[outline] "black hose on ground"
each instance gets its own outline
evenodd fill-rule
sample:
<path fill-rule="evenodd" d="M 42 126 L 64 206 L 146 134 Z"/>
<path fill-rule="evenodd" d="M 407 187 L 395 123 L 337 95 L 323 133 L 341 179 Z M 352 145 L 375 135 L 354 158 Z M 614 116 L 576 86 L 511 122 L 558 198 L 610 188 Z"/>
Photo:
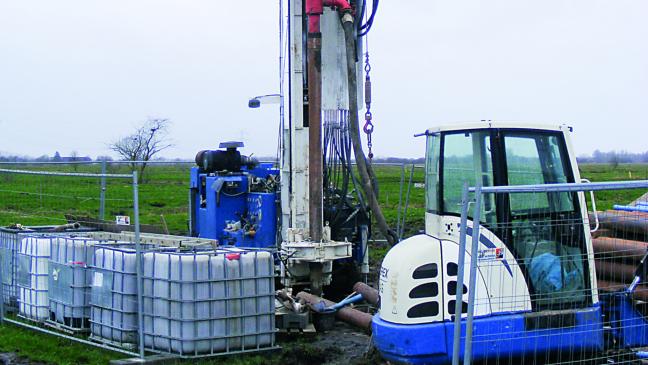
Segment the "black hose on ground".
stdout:
<path fill-rule="evenodd" d="M 356 163 L 361 179 L 361 184 L 369 207 L 374 214 L 379 229 L 391 246 L 397 242 L 396 234 L 389 227 L 383 213 L 380 207 L 376 193 L 373 187 L 373 170 L 368 166 L 361 142 L 360 135 L 360 129 L 358 117 L 356 64 L 355 53 L 354 22 L 351 14 L 347 13 L 342 16 L 342 25 L 345 35 L 348 81 L 350 125 L 350 135 L 352 142 Z"/>

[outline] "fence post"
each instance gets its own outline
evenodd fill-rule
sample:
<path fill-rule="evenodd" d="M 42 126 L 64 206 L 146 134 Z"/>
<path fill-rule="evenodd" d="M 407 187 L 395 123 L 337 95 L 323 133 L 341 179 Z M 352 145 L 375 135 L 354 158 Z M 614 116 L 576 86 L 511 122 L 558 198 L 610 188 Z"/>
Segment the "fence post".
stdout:
<path fill-rule="evenodd" d="M 399 199 L 397 215 L 397 222 L 396 233 L 398 237 L 401 237 L 401 226 L 400 228 L 401 220 L 401 215 L 403 195 L 403 187 L 405 175 L 405 163 L 403 162 L 401 166 L 401 175 L 399 193 Z"/>
<path fill-rule="evenodd" d="M 460 229 L 459 251 L 457 265 L 458 265 L 455 304 L 454 332 L 453 343 L 453 348 L 452 365 L 459 365 L 460 353 L 461 323 L 461 319 L 463 311 L 463 292 L 466 245 L 467 225 L 467 215 L 469 207 L 469 202 L 468 198 L 469 194 L 469 186 L 467 181 L 464 183 L 462 195 L 462 205 Z"/>
<path fill-rule="evenodd" d="M 471 257 L 471 263 L 469 281 L 469 293 L 466 324 L 466 334 L 464 354 L 464 365 L 470 365 L 472 358 L 472 347 L 473 325 L 474 307 L 476 288 L 477 268 L 480 231 L 481 195 L 482 195 L 480 182 L 479 182 L 474 191 L 475 197 L 475 204 L 473 218 L 472 236 Z M 457 289 L 462 291 L 463 291 L 462 287 Z"/>
<path fill-rule="evenodd" d="M 139 354 L 142 359 L 145 357 L 144 344 L 143 319 L 143 295 L 142 263 L 143 265 L 140 238 L 139 206 L 138 189 L 138 176 L 137 171 L 133 171 L 132 174 L 133 196 L 134 232 L 134 237 L 136 249 L 136 264 L 137 286 L 138 325 L 139 345 Z"/>
<path fill-rule="evenodd" d="M 413 162 L 411 167 L 407 192 L 404 209 L 403 213 L 402 222 L 400 226 L 400 233 L 398 239 L 399 243 L 401 241 L 404 234 L 404 231 L 406 222 L 409 203 L 410 196 L 411 192 L 411 188 L 413 180 L 414 171 L 415 165 Z"/>
<path fill-rule="evenodd" d="M 100 190 L 100 197 L 99 216 L 99 220 L 104 220 L 105 216 L 105 203 L 106 181 L 106 160 L 103 160 L 101 164 L 101 171 L 102 177 L 101 175 L 100 182 L 101 187 Z"/>
<path fill-rule="evenodd" d="M 5 293 L 3 280 L 3 276 L 2 274 L 3 268 L 1 265 L 5 265 L 4 258 L 5 254 L 6 256 L 5 248 L 0 246 L 0 250 L 3 250 L 2 255 L 0 255 L 0 321 L 0 325 L 4 324 L 4 299 Z"/>

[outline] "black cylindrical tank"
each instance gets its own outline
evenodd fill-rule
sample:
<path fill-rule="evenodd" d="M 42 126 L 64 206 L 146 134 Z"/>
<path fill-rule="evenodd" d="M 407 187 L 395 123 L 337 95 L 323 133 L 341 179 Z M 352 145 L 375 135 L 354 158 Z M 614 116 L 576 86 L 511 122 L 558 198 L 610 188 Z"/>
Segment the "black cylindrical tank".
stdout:
<path fill-rule="evenodd" d="M 220 144 L 219 148 L 225 148 L 225 150 L 203 150 L 198 152 L 195 159 L 196 164 L 203 170 L 208 173 L 221 171 L 240 172 L 243 166 L 250 168 L 252 168 L 258 165 L 258 161 L 254 158 L 242 155 L 236 148 L 243 147 L 243 143 L 239 142 L 225 142 Z"/>

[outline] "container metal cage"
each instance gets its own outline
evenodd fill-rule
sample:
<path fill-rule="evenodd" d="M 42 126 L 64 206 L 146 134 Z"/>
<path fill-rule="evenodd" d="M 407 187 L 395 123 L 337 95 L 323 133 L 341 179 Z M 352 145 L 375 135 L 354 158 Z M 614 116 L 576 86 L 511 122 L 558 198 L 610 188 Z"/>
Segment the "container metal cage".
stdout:
<path fill-rule="evenodd" d="M 90 295 L 91 314 L 90 318 L 91 340 L 128 349 L 134 349 L 138 343 L 138 307 L 136 245 L 131 243 L 115 243 L 95 246 L 93 262 Z M 143 251 L 155 249 L 156 245 L 141 245 Z"/>
<path fill-rule="evenodd" d="M 263 250 L 230 248 L 220 248 L 206 251 L 165 251 L 149 252 L 143 255 L 144 279 L 144 346 L 151 351 L 175 354 L 181 357 L 200 357 L 270 349 L 275 347 L 274 263 L 272 253 Z"/>

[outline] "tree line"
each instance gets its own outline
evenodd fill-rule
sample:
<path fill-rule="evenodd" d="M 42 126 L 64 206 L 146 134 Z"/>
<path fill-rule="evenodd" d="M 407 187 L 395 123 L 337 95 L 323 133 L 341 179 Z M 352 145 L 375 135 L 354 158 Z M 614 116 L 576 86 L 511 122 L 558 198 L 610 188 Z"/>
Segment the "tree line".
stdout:
<path fill-rule="evenodd" d="M 620 163 L 648 163 L 648 151 L 641 153 L 633 153 L 625 151 L 613 151 L 605 152 L 597 150 L 590 155 L 579 156 L 577 159 L 579 163 L 606 163 L 618 165 Z"/>

